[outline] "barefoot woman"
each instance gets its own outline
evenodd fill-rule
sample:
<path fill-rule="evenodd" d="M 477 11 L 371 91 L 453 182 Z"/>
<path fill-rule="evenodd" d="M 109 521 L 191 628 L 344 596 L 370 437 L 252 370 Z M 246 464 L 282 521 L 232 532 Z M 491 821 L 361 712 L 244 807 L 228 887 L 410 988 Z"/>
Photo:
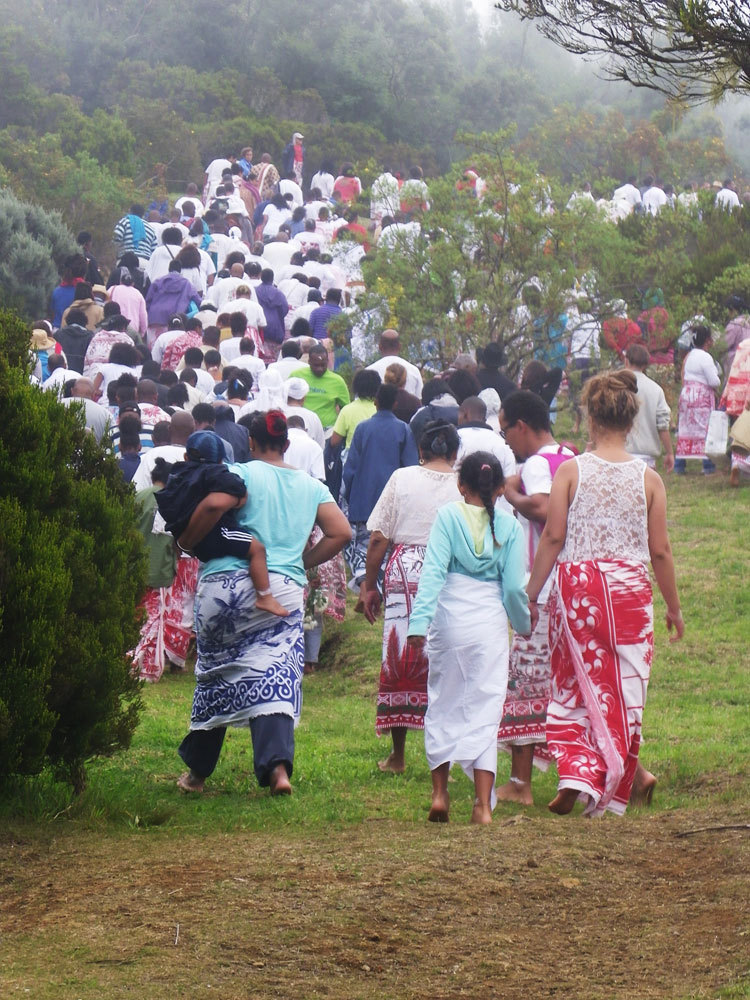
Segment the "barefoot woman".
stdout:
<path fill-rule="evenodd" d="M 625 451 L 625 440 L 638 410 L 637 383 L 631 371 L 618 371 L 593 377 L 583 390 L 594 450 L 562 464 L 553 481 L 546 522 L 527 589 L 533 623 L 538 615 L 536 600 L 557 559 L 550 628 L 553 684 L 547 719 L 547 743 L 556 760 L 560 779 L 557 795 L 548 807 L 555 813 L 569 813 L 580 796 L 586 803 L 586 815 L 601 815 L 606 809 L 622 815 L 628 803 L 638 761 L 642 715 L 653 652 L 653 608 L 647 564 L 650 560 L 657 583 L 667 606 L 666 625 L 681 639 L 684 629 L 667 529 L 665 489 L 659 475 Z"/>
<path fill-rule="evenodd" d="M 380 608 L 380 597 L 377 587 L 378 572 L 387 551 L 391 552 L 385 571 L 384 588 L 385 602 L 382 663 L 377 705 L 376 732 L 381 735 L 390 731 L 393 751 L 379 763 L 380 770 L 401 773 L 405 767 L 404 757 L 407 729 L 423 730 L 427 699 L 427 657 L 422 649 L 409 653 L 406 649 L 407 627 L 421 572 L 428 538 L 439 507 L 460 499 L 454 465 L 459 444 L 458 432 L 452 424 L 434 421 L 427 424 L 420 439 L 420 465 L 397 470 L 388 481 L 367 523 L 367 528 L 371 532 L 366 559 L 366 575 L 361 591 L 361 600 L 367 620 L 373 624 Z"/>
<path fill-rule="evenodd" d="M 230 558 L 212 560 L 204 565 L 196 599 L 195 615 L 197 639 L 196 683 L 190 729 L 178 751 L 190 769 L 177 782 L 182 791 L 200 791 L 217 764 L 227 726 L 249 726 L 253 744 L 255 774 L 261 786 L 270 786 L 271 794 L 289 794 L 294 754 L 294 727 L 300 715 L 304 648 L 302 628 L 302 599 L 306 570 L 336 556 L 350 538 L 350 527 L 325 486 L 305 473 L 284 464 L 283 456 L 288 444 L 286 419 L 280 411 L 253 414 L 249 440 L 255 461 L 230 468 L 245 481 L 249 500 L 238 512 L 238 521 L 265 545 L 272 593 L 291 612 L 286 619 L 258 610 L 246 562 Z M 225 494 L 211 494 L 199 505 L 179 543 L 188 549 L 222 516 Z M 314 523 L 320 527 L 324 537 L 302 554 Z"/>

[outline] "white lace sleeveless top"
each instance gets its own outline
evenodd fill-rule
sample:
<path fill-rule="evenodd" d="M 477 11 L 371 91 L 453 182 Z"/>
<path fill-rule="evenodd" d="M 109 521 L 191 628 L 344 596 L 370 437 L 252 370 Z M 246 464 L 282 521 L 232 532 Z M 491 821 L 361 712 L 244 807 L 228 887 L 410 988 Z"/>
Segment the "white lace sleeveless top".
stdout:
<path fill-rule="evenodd" d="M 646 464 L 638 458 L 622 463 L 613 463 L 600 458 L 593 453 L 586 453 L 575 458 L 578 468 L 578 483 L 575 495 L 569 509 L 566 540 L 558 558 L 560 562 L 573 562 L 595 560 L 621 560 L 648 563 L 650 559 L 648 543 L 647 512 L 644 482 Z"/>

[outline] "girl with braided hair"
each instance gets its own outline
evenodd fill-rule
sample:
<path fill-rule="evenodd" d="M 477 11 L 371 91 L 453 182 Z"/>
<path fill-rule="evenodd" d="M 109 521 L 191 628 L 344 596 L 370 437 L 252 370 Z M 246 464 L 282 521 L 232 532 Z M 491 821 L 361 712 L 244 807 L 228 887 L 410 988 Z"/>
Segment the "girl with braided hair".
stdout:
<path fill-rule="evenodd" d="M 407 646 L 417 650 L 426 647 L 429 655 L 428 704 L 425 720 L 425 749 L 432 776 L 432 802 L 428 820 L 447 823 L 449 812 L 448 780 L 451 764 L 457 762 L 474 782 L 475 798 L 471 822 L 490 824 L 495 801 L 494 787 L 497 764 L 497 731 L 505 699 L 508 673 L 508 618 L 516 632 L 530 633 L 530 619 L 525 591 L 523 535 L 519 523 L 496 504 L 504 489 L 503 471 L 497 459 L 488 452 L 475 452 L 465 458 L 460 467 L 458 488 L 463 500 L 441 507 L 431 530 L 416 598 L 409 622 Z"/>

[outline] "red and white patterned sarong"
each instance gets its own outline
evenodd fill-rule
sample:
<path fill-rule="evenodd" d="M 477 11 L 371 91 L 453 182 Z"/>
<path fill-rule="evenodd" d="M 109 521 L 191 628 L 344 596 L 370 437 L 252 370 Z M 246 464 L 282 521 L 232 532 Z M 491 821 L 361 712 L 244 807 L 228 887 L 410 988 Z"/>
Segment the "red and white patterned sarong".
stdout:
<path fill-rule="evenodd" d="M 539 609 L 539 622 L 530 636 L 514 635 L 510 650 L 508 684 L 503 712 L 498 732 L 498 745 L 500 749 L 510 751 L 511 746 L 534 745 L 534 763 L 541 771 L 546 771 L 552 758 L 546 744 L 546 721 L 551 688 L 551 676 L 549 634 L 549 601 Z"/>
<path fill-rule="evenodd" d="M 416 594 L 424 560 L 425 546 L 396 544 L 386 565 L 384 584 L 384 596 L 385 600 L 382 662 L 377 703 L 376 732 L 379 736 L 392 728 L 423 729 L 427 704 L 428 658 L 425 651 L 406 646 L 409 619 Z"/>
<path fill-rule="evenodd" d="M 196 558 L 184 556 L 177 561 L 177 571 L 172 584 L 166 588 L 148 588 L 141 604 L 146 613 L 146 620 L 142 628 L 140 641 L 133 653 L 133 668 L 143 679 L 154 682 L 159 680 L 164 670 L 167 658 L 178 666 L 184 667 L 189 644 L 194 635 L 193 613 L 200 563 Z"/>
<path fill-rule="evenodd" d="M 653 653 L 653 615 L 651 585 L 646 566 L 640 562 L 612 561 L 590 561 L 558 564 L 550 625 L 552 692 L 547 719 L 547 743 L 557 763 L 560 788 L 578 789 L 587 802 L 586 815 L 601 815 L 606 809 L 622 815 L 629 800 L 640 744 L 641 722 Z"/>
<path fill-rule="evenodd" d="M 176 577 L 167 592 L 164 633 L 164 645 L 166 656 L 179 667 L 184 667 L 188 648 L 191 640 L 195 636 L 194 625 L 194 609 L 200 566 L 200 562 L 197 558 L 183 555 L 177 562 Z"/>
<path fill-rule="evenodd" d="M 715 398 L 713 390 L 703 383 L 688 380 L 684 385 L 680 394 L 678 408 L 678 433 L 675 454 L 675 458 L 706 458 L 705 446 L 711 412 L 713 411 Z"/>

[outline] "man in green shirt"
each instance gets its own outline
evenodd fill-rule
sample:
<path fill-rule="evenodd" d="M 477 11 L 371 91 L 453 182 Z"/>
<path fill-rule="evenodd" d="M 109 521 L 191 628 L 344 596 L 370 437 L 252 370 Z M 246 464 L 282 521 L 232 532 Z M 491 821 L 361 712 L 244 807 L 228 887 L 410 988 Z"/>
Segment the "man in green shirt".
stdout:
<path fill-rule="evenodd" d="M 293 372 L 291 377 L 301 378 L 311 387 L 305 399 L 305 407 L 316 413 L 320 419 L 324 429 L 330 429 L 336 421 L 338 411 L 351 401 L 348 388 L 342 377 L 328 370 L 328 351 L 321 345 L 314 345 L 309 352 L 309 368 L 303 368 Z"/>
<path fill-rule="evenodd" d="M 355 399 L 341 409 L 336 420 L 330 440 L 332 447 L 336 447 L 342 443 L 348 449 L 358 424 L 374 415 L 376 411 L 375 396 L 381 384 L 380 376 L 374 371 L 363 369 L 356 373 L 353 380 L 353 390 Z"/>

